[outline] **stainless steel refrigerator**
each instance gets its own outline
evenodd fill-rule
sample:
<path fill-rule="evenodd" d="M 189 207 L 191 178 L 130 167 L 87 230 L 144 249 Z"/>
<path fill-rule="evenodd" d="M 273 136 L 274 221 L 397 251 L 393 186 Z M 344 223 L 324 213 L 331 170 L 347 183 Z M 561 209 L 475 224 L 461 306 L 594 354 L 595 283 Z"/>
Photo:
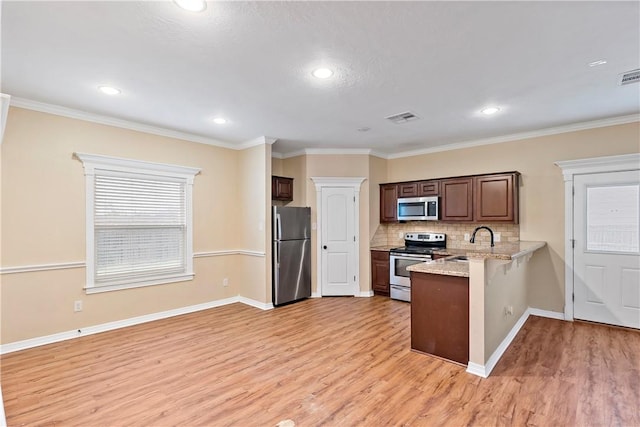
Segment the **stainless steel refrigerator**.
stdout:
<path fill-rule="evenodd" d="M 272 214 L 273 247 L 272 260 L 273 258 L 272 299 L 274 306 L 281 305 L 303 299 L 311 296 L 311 216 L 309 207 L 282 207 L 274 206 Z"/>

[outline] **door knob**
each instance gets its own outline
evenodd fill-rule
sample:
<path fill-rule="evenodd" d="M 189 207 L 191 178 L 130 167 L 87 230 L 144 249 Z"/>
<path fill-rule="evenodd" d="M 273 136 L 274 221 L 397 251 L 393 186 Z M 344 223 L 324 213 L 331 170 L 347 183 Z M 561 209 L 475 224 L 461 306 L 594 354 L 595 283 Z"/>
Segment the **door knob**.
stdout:
<path fill-rule="evenodd" d="M 327 247 L 326 244 L 325 246 L 324 244 L 323 249 L 325 249 L 326 251 Z"/>

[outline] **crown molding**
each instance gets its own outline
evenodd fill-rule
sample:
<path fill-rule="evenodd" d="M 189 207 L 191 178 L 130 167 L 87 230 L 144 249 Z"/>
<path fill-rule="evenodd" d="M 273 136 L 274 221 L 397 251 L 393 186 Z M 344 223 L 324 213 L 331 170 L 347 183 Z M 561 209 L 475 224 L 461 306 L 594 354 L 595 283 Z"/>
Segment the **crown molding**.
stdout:
<path fill-rule="evenodd" d="M 233 144 L 202 136 L 168 129 L 115 118 L 51 104 L 16 97 L 12 97 L 10 102 L 11 106 L 85 121 L 105 125 L 161 136 L 210 145 L 236 150 L 241 149 L 237 144 Z"/>
<path fill-rule="evenodd" d="M 387 154 L 382 153 L 378 151 L 370 149 L 341 149 L 337 148 L 329 149 L 308 149 L 297 150 L 287 153 L 282 153 L 272 152 L 272 157 L 280 159 L 284 159 L 304 155 L 367 155 L 379 157 L 385 159 L 387 158 Z"/>
<path fill-rule="evenodd" d="M 309 149 L 305 149 L 305 154 L 310 155 L 370 155 L 372 150 L 370 149 L 341 149 L 337 148 L 321 149 L 315 149 L 311 148 Z"/>
<path fill-rule="evenodd" d="M 277 138 L 272 138 L 264 136 L 261 136 L 242 143 L 236 146 L 236 149 L 240 149 L 240 150 L 256 146 L 263 145 L 270 145 L 274 144 L 277 140 Z"/>
<path fill-rule="evenodd" d="M 90 122 L 161 136 L 236 150 L 241 150 L 255 146 L 265 144 L 271 145 L 276 142 L 277 138 L 262 136 L 239 144 L 235 144 L 197 135 L 106 116 L 60 106 L 7 95 L 0 93 L 0 118 L 1 122 L 0 131 L 0 145 L 2 141 L 2 136 L 9 106 L 27 109 Z M 628 115 L 571 124 L 532 131 L 476 140 L 472 140 L 457 142 L 440 146 L 394 153 L 385 153 L 370 149 L 303 149 L 286 153 L 272 152 L 272 158 L 284 159 L 304 155 L 342 155 L 355 154 L 375 156 L 384 159 L 393 159 L 500 143 L 527 139 L 558 134 L 637 122 L 640 122 L 640 114 Z"/>
<path fill-rule="evenodd" d="M 640 114 L 629 115 L 572 124 L 543 129 L 527 132 L 513 134 L 490 138 L 466 141 L 429 148 L 415 150 L 391 154 L 386 157 L 389 159 L 393 159 L 454 150 L 513 141 L 517 141 L 545 136 L 592 129 L 597 128 L 625 124 L 640 121 Z"/>
<path fill-rule="evenodd" d="M 272 150 L 272 157 L 275 157 L 281 159 L 285 159 L 295 157 L 302 155 L 306 155 L 306 151 L 307 150 L 303 149 L 302 150 L 290 151 L 292 152 L 285 153 L 281 153 L 273 152 Z"/>
<path fill-rule="evenodd" d="M 384 153 L 369 149 L 308 149 L 298 150 L 287 153 L 280 153 L 272 152 L 272 157 L 283 159 L 308 154 L 367 154 L 384 159 L 393 159 L 421 155 L 467 148 L 521 140 L 552 135 L 611 126 L 626 124 L 636 122 L 640 122 L 640 114 L 629 115 L 576 123 L 532 131 L 476 140 L 463 141 L 440 146 L 394 153 Z"/>

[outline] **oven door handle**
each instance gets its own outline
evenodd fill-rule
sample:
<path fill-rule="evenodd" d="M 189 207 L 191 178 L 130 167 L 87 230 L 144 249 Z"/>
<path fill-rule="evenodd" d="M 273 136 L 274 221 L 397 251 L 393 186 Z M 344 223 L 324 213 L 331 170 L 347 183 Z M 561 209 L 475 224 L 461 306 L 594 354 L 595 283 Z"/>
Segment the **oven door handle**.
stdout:
<path fill-rule="evenodd" d="M 431 256 L 427 257 L 419 257 L 421 258 L 415 257 L 408 257 L 400 255 L 390 255 L 390 259 L 398 259 L 412 261 L 422 262 L 431 261 L 432 257 Z"/>

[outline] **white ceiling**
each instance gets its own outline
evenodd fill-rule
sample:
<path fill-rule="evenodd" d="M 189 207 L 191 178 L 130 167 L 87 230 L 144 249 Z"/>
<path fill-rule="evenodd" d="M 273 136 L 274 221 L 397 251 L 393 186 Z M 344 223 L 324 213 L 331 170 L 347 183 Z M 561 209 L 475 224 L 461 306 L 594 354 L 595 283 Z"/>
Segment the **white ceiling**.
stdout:
<path fill-rule="evenodd" d="M 640 113 L 640 84 L 617 86 L 617 75 L 640 67 L 640 1 L 504 2 L 210 2 L 203 13 L 186 12 L 169 1 L 102 2 L 90 1 L 59 2 L 3 1 L 2 6 L 2 92 L 12 96 L 200 136 L 212 141 L 240 145 L 261 136 L 277 138 L 273 151 L 286 154 L 307 148 L 371 149 L 384 155 L 434 147 Z M 398 125 L 384 119 L 387 115 L 411 111 L 421 119 Z M 310 72 L 321 65 L 335 69 L 333 78 L 318 81 Z M 103 83 L 120 88 L 123 94 L 110 97 L 96 90 Z M 495 116 L 482 116 L 478 110 L 491 103 L 503 109 Z M 210 119 L 223 115 L 231 122 L 215 126 Z M 589 62 L 605 59 L 607 64 L 589 68 Z"/>

